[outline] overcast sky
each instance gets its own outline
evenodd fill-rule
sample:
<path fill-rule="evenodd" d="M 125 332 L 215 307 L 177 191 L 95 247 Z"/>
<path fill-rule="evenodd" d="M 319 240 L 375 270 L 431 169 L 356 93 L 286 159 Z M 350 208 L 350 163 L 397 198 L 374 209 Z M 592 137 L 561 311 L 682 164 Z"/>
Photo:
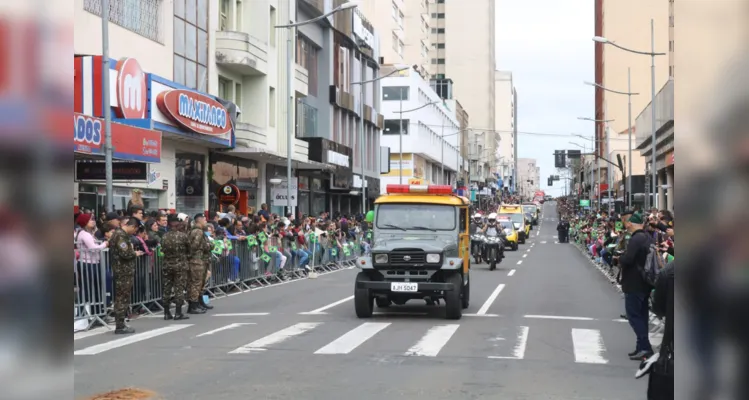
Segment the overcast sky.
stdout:
<path fill-rule="evenodd" d="M 553 151 L 557 149 L 579 149 L 569 141 L 587 145 L 590 149 L 591 142 L 571 135 L 579 133 L 592 138 L 594 131 L 594 122 L 580 121 L 576 117 L 594 117 L 594 87 L 584 85 L 583 81 L 594 81 L 594 48 L 592 38 L 594 34 L 594 0 L 539 0 L 531 1 L 509 0 L 496 0 L 496 43 L 497 69 L 513 72 L 513 79 L 518 95 L 518 158 L 535 158 L 541 169 L 541 189 L 552 195 L 561 195 L 564 190 L 563 181 L 555 182 L 553 189 L 547 186 L 547 176 L 558 173 L 554 166 Z M 534 135 L 523 132 L 546 134 L 552 135 Z"/>

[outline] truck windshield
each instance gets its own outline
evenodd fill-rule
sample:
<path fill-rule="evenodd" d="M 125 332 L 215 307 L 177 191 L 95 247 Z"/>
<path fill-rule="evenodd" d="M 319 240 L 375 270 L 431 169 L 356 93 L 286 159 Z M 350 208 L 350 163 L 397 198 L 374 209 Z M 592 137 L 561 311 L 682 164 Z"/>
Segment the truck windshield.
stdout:
<path fill-rule="evenodd" d="M 376 227 L 379 229 L 428 230 L 439 231 L 448 231 L 456 229 L 456 207 L 444 205 L 422 204 L 381 204 L 376 211 Z"/>
<path fill-rule="evenodd" d="M 512 223 L 518 223 L 522 225 L 524 222 L 524 215 L 519 213 L 509 213 L 505 214 L 499 214 L 499 216 L 503 217 L 508 218 L 514 222 Z"/>

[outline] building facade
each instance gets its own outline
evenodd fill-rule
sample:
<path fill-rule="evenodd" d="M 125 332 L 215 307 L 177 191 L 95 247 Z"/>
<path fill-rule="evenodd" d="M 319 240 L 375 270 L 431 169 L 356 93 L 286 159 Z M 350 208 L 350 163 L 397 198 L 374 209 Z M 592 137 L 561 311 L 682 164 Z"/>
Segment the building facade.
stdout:
<path fill-rule="evenodd" d="M 385 117 L 384 128 L 382 132 L 382 145 L 390 148 L 390 171 L 381 176 L 381 190 L 384 194 L 386 184 L 435 184 L 456 185 L 458 172 L 463 161 L 460 155 L 461 122 L 457 118 L 456 112 L 432 90 L 429 84 L 416 70 L 405 70 L 382 80 L 382 107 Z"/>
<path fill-rule="evenodd" d="M 651 70 L 649 57 L 624 51 L 613 46 L 595 42 L 595 82 L 608 89 L 624 92 L 628 91 L 628 69 L 630 72 L 631 92 L 639 94 L 631 96 L 632 104 L 632 120 L 628 122 L 628 96 L 609 92 L 599 88 L 595 88 L 595 119 L 600 121 L 609 120 L 607 124 L 598 121 L 595 125 L 596 149 L 600 155 L 607 158 L 618 153 L 627 155 L 629 145 L 628 134 L 630 127 L 634 127 L 636 115 L 651 102 Z M 651 51 L 651 34 L 650 19 L 654 20 L 656 52 L 665 52 L 671 46 L 669 11 L 672 5 L 664 0 L 659 1 L 637 0 L 622 2 L 611 0 L 595 0 L 595 35 L 602 36 L 630 49 L 642 51 Z M 656 57 L 656 87 L 661 87 L 667 81 L 672 70 L 672 63 L 664 57 Z M 632 173 L 636 175 L 644 175 L 646 160 L 636 153 L 632 153 Z M 616 175 L 615 169 L 605 162 L 601 162 L 601 183 L 608 182 L 609 174 Z M 610 135 L 607 140 L 607 128 Z M 637 144 L 632 143 L 633 150 Z"/>
<path fill-rule="evenodd" d="M 451 96 L 442 97 L 459 99 L 471 118 L 471 132 L 468 146 L 474 150 L 470 152 L 471 166 L 470 178 L 473 184 L 483 185 L 498 180 L 492 173 L 497 164 L 496 155 L 497 144 L 501 138 L 495 128 L 495 2 L 491 0 L 472 0 L 469 8 L 463 1 L 449 0 L 437 0 L 429 4 L 430 20 L 430 75 L 440 94 L 442 90 L 449 90 Z"/>
<path fill-rule="evenodd" d="M 503 183 L 502 187 L 506 187 L 510 190 L 514 189 L 514 185 L 517 137 L 516 104 L 516 99 L 517 95 L 512 76 L 512 72 L 506 71 L 495 71 L 495 107 L 496 129 L 501 138 L 497 151 L 498 161 L 497 172 Z"/>
<path fill-rule="evenodd" d="M 519 158 L 518 161 L 518 186 L 517 186 L 519 194 L 525 199 L 531 199 L 537 190 L 538 192 L 541 186 L 539 181 L 540 179 L 540 168 L 537 164 L 536 159 L 528 158 Z"/>
<path fill-rule="evenodd" d="M 675 148 L 674 125 L 674 87 L 673 80 L 668 80 L 655 97 L 656 137 L 655 145 L 656 159 L 656 182 L 652 183 L 651 172 L 653 167 L 652 162 L 652 105 L 648 105 L 636 118 L 637 141 L 636 148 L 645 160 L 647 165 L 645 173 L 645 193 L 652 193 L 652 184 L 656 186 L 657 203 L 659 208 L 674 211 L 674 180 L 675 166 L 674 152 Z M 651 195 L 645 204 L 654 205 L 654 200 Z"/>

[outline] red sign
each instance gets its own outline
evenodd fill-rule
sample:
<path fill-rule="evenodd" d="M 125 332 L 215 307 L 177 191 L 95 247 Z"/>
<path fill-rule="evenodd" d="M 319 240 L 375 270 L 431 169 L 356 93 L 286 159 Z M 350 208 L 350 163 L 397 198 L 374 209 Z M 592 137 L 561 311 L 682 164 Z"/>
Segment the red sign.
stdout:
<path fill-rule="evenodd" d="M 217 101 L 210 97 L 188 90 L 174 89 L 157 94 L 157 107 L 168 117 L 181 126 L 196 133 L 211 135 L 225 135 L 231 132 L 232 127 L 227 110 Z"/>
<path fill-rule="evenodd" d="M 224 184 L 219 190 L 217 194 L 218 196 L 219 203 L 223 205 L 235 205 L 239 202 L 240 198 L 240 192 L 237 186 L 230 184 Z"/>
<path fill-rule="evenodd" d="M 142 119 L 146 118 L 147 103 L 147 94 L 146 75 L 140 66 L 137 60 L 133 58 L 123 58 L 117 62 L 116 67 L 117 75 L 116 88 L 118 103 L 115 107 L 115 113 L 119 118 L 134 119 Z"/>
<path fill-rule="evenodd" d="M 161 133 L 157 131 L 111 122 L 112 133 L 113 155 L 116 159 L 156 163 L 160 162 L 161 148 Z M 102 119 L 81 114 L 74 112 L 74 152 L 99 155 L 104 155 L 103 145 L 104 141 L 105 125 Z"/>
<path fill-rule="evenodd" d="M 671 166 L 675 164 L 674 151 L 670 151 L 672 152 L 667 153 L 665 157 L 665 160 L 666 166 Z"/>

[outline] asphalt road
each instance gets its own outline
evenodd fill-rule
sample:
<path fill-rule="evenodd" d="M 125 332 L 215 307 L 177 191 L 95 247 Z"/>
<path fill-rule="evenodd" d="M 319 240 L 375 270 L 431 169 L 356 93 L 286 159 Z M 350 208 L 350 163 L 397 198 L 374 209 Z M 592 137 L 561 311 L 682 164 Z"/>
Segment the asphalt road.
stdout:
<path fill-rule="evenodd" d="M 460 321 L 444 320 L 442 306 L 428 307 L 417 301 L 383 310 L 369 321 L 356 319 L 352 300 L 355 270 L 344 270 L 314 279 L 297 281 L 214 301 L 215 310 L 185 321 L 169 322 L 156 318 L 141 318 L 131 323 L 138 334 L 124 337 L 100 330 L 75 335 L 75 395 L 77 399 L 129 386 L 156 392 L 156 398 L 172 400 L 207 399 L 452 399 L 553 399 L 638 400 L 645 397 L 646 382 L 633 379 L 638 363 L 626 357 L 636 344 L 630 326 L 619 319 L 624 300 L 572 244 L 556 244 L 556 216 L 553 203 L 546 203 L 540 228 L 534 228 L 531 239 L 516 252 L 509 252 L 496 271 L 489 271 L 486 265 L 472 266 L 471 304 Z"/>

